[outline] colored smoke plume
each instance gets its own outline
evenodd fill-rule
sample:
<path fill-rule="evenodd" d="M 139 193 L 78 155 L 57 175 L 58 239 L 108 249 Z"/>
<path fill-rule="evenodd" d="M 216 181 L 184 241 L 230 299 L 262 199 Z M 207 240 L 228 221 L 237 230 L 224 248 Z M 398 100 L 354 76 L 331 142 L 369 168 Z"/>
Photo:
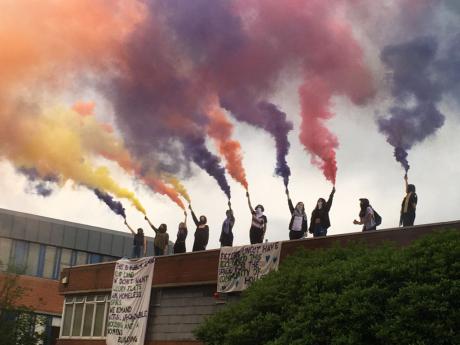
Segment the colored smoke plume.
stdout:
<path fill-rule="evenodd" d="M 387 142 L 394 147 L 394 154 L 397 161 L 401 163 L 406 172 L 410 167 L 408 160 L 408 152 L 415 144 L 423 141 L 429 136 L 433 134 L 444 124 L 445 116 L 439 111 L 437 104 L 441 99 L 443 91 L 442 83 L 436 81 L 436 57 L 438 49 L 438 43 L 434 37 L 420 37 L 405 43 L 387 46 L 382 50 L 381 58 L 386 67 L 391 71 L 392 93 L 396 102 L 389 110 L 389 116 L 378 120 L 379 129 L 387 138 Z"/>
<path fill-rule="evenodd" d="M 179 198 L 178 193 L 176 190 L 164 184 L 165 183 L 153 175 L 149 174 L 146 174 L 143 178 L 144 182 L 151 188 L 155 191 L 164 195 L 166 195 L 181 208 L 185 211 L 185 207 L 181 199 Z"/>
<path fill-rule="evenodd" d="M 89 153 L 82 141 L 82 137 L 70 126 L 60 121 L 61 119 L 53 110 L 43 115 L 31 115 L 24 113 L 16 117 L 5 117 L 10 120 L 3 122 L 4 135 L 0 137 L 0 156 L 5 157 L 17 167 L 33 169 L 42 180 L 49 176 L 56 176 L 62 184 L 67 180 L 71 180 L 78 184 L 94 189 L 102 189 L 119 197 L 128 199 L 140 212 L 145 213 L 144 209 L 139 201 L 132 192 L 119 186 L 111 177 L 108 169 L 102 166 L 98 167 L 93 165 L 89 158 Z"/>
<path fill-rule="evenodd" d="M 168 183 L 172 185 L 176 192 L 177 191 L 189 204 L 191 203 L 191 199 L 184 185 L 175 177 L 171 175 L 166 175 L 161 177 Z"/>
<path fill-rule="evenodd" d="M 239 142 L 235 140 L 232 140 L 233 126 L 226 116 L 221 108 L 215 103 L 211 103 L 207 112 L 210 121 L 208 125 L 208 133 L 215 141 L 219 151 L 226 161 L 226 168 L 230 175 L 243 186 L 247 191 L 248 185 L 242 161 L 241 146 Z"/>
<path fill-rule="evenodd" d="M 116 214 L 121 216 L 126 219 L 125 209 L 124 208 L 121 203 L 121 202 L 114 200 L 112 196 L 98 189 L 94 189 L 94 192 L 99 199 L 109 206 L 110 209 Z"/>

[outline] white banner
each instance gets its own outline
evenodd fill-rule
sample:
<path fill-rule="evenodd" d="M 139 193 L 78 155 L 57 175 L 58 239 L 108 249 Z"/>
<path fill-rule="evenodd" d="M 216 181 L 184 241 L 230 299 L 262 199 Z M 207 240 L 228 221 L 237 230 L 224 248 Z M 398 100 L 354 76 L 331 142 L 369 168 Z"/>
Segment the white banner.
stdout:
<path fill-rule="evenodd" d="M 133 261 L 126 259 L 122 259 L 116 262 L 108 317 L 106 345 L 143 345 L 146 332 L 149 308 L 155 257 L 147 257 Z"/>
<path fill-rule="evenodd" d="M 236 247 L 222 247 L 220 251 L 218 271 L 218 275 L 217 292 L 228 292 L 241 291 L 246 289 L 256 280 L 274 270 L 278 269 L 281 246 L 281 242 L 274 242 L 272 243 L 266 243 Z"/>

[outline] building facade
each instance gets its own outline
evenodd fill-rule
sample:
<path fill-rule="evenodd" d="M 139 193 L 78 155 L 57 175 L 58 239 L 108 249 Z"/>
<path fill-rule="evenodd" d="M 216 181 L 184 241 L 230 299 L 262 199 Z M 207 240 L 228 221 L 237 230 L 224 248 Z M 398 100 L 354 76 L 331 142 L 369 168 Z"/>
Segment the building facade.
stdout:
<path fill-rule="evenodd" d="M 48 344 L 54 344 L 59 335 L 62 322 L 61 317 L 64 300 L 58 290 L 60 273 L 64 269 L 72 267 L 114 261 L 122 257 L 127 257 L 131 255 L 133 239 L 131 234 L 28 214 L 8 210 L 0 209 L 0 284 L 5 278 L 5 272 L 12 269 L 20 275 L 18 282 L 26 290 L 19 303 L 34 310 L 37 323 L 45 324 L 45 331 L 48 335 Z M 153 255 L 153 238 L 148 238 L 147 255 Z M 100 310 L 100 300 L 94 300 L 94 308 L 96 315 Z"/>
<path fill-rule="evenodd" d="M 240 298 L 238 293 L 216 296 L 219 249 L 199 252 L 159 257 L 155 263 L 152 285 L 152 291 L 145 344 L 150 345 L 184 345 L 201 344 L 193 337 L 193 330 L 206 318 L 227 304 Z M 62 271 L 59 289 L 64 298 L 63 325 L 58 345 L 104 345 L 107 322 L 107 316 L 115 263 L 109 262 L 92 265 L 67 268 Z M 300 247 L 311 250 L 326 248 L 336 245 L 345 246 L 352 242 L 359 241 L 369 246 L 374 246 L 390 241 L 402 246 L 407 245 L 422 236 L 441 229 L 455 229 L 460 231 L 460 221 L 447 223 L 424 225 L 407 228 L 401 228 L 331 236 L 320 238 L 282 242 L 281 261 Z"/>

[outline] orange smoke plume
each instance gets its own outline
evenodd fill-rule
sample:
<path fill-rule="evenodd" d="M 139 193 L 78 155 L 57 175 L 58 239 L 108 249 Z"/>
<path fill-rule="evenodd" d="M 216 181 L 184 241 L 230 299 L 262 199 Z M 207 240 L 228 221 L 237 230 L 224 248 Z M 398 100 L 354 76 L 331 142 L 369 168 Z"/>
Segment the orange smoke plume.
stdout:
<path fill-rule="evenodd" d="M 182 201 L 179 197 L 178 192 L 172 188 L 164 184 L 164 182 L 159 179 L 152 174 L 148 174 L 144 176 L 143 175 L 143 179 L 146 184 L 155 191 L 161 194 L 166 195 L 181 208 L 185 211 L 185 207 Z"/>
<path fill-rule="evenodd" d="M 214 102 L 211 102 L 207 110 L 207 114 L 209 118 L 208 133 L 214 140 L 217 146 L 219 151 L 224 157 L 226 161 L 226 168 L 230 175 L 237 181 L 247 190 L 248 188 L 245 171 L 243 167 L 242 161 L 241 146 L 239 142 L 231 139 L 233 131 L 233 126 L 215 100 Z"/>

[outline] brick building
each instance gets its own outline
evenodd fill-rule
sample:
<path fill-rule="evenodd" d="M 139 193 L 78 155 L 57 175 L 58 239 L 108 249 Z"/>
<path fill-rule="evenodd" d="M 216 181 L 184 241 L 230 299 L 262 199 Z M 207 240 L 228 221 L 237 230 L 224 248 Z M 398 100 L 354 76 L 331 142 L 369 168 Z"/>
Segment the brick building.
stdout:
<path fill-rule="evenodd" d="M 192 332 L 204 319 L 232 300 L 238 300 L 238 293 L 215 298 L 219 249 L 200 252 L 159 257 L 156 261 L 154 270 L 150 308 L 145 345 L 185 345 L 200 344 L 194 338 Z M 105 345 L 105 329 L 114 268 L 114 262 L 63 269 L 59 290 L 65 299 L 65 304 L 59 345 Z M 338 244 L 344 246 L 351 242 L 360 241 L 370 246 L 374 246 L 386 241 L 390 241 L 402 246 L 407 245 L 419 237 L 440 229 L 455 229 L 460 231 L 460 221 L 425 225 L 408 228 L 400 228 L 331 236 L 323 238 L 297 240 L 282 242 L 281 263 L 283 259 L 300 247 L 310 250 L 325 248 Z"/>
<path fill-rule="evenodd" d="M 27 306 L 35 311 L 36 317 L 46 324 L 46 331 L 50 337 L 47 345 L 54 344 L 59 335 L 61 324 L 61 317 L 64 299 L 59 292 L 59 284 L 58 279 L 62 270 L 71 267 L 113 261 L 125 256 L 130 256 L 132 248 L 132 238 L 131 234 L 27 214 L 8 210 L 0 209 L 0 286 L 5 276 L 3 272 L 9 267 L 14 267 L 15 271 L 20 272 L 19 284 L 27 290 L 19 304 Z M 153 238 L 147 238 L 148 243 L 147 254 L 153 256 Z"/>

